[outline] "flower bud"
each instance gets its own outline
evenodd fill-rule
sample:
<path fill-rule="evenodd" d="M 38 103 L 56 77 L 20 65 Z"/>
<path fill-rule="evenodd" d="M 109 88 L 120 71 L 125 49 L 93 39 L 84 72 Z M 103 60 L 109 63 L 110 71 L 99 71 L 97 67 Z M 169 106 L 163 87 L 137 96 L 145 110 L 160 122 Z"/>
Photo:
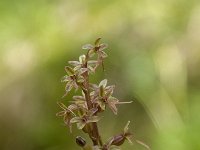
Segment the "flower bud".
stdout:
<path fill-rule="evenodd" d="M 79 146 L 83 147 L 87 144 L 86 143 L 85 139 L 80 136 L 77 136 L 76 138 L 76 142 Z"/>
<path fill-rule="evenodd" d="M 119 146 L 123 144 L 126 138 L 125 137 L 123 134 L 118 134 L 120 135 L 117 135 L 113 137 L 113 141 L 112 141 L 111 145 L 114 145 Z"/>

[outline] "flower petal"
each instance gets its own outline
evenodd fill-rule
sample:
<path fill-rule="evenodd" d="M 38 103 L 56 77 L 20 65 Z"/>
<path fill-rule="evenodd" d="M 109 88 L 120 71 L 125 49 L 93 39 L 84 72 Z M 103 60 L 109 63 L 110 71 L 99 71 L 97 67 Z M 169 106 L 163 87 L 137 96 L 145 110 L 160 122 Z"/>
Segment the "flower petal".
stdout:
<path fill-rule="evenodd" d="M 115 86 L 109 86 L 109 88 L 106 87 L 105 91 L 106 91 L 105 97 L 106 95 L 107 99 L 109 97 L 113 94 L 113 91 Z"/>
<path fill-rule="evenodd" d="M 104 102 L 100 101 L 97 102 L 102 110 L 106 110 L 105 109 L 106 106 Z"/>
<path fill-rule="evenodd" d="M 64 116 L 66 113 L 66 111 L 61 111 L 57 113 L 56 112 L 56 116 Z"/>
<path fill-rule="evenodd" d="M 76 65 L 78 66 L 74 67 L 74 71 L 76 72 L 83 66 L 80 65 Z"/>
<path fill-rule="evenodd" d="M 87 64 L 91 65 L 95 65 L 99 62 L 95 60 L 91 60 L 87 62 L 89 63 Z"/>
<path fill-rule="evenodd" d="M 90 83 L 89 85 L 92 90 L 97 90 L 99 88 L 98 85 Z"/>
<path fill-rule="evenodd" d="M 102 80 L 99 84 L 99 87 L 102 86 L 105 88 L 107 84 L 107 79 Z"/>
<path fill-rule="evenodd" d="M 88 49 L 86 50 L 92 49 L 95 47 L 91 44 L 86 44 L 82 46 L 82 49 Z"/>
<path fill-rule="evenodd" d="M 99 51 L 98 54 L 99 54 L 101 58 L 106 58 L 108 55 L 103 51 Z"/>
<path fill-rule="evenodd" d="M 76 71 L 78 71 L 78 75 L 80 75 L 88 71 L 88 68 L 82 68 L 78 70 Z"/>
<path fill-rule="evenodd" d="M 82 122 L 77 122 L 77 128 L 79 129 L 83 129 L 86 124 L 87 123 L 80 121 Z"/>
<path fill-rule="evenodd" d="M 84 77 L 83 76 L 79 76 L 77 80 L 78 83 L 83 83 L 84 81 Z"/>
<path fill-rule="evenodd" d="M 124 133 L 127 133 L 129 129 L 129 126 L 130 122 L 129 120 L 124 128 Z"/>
<path fill-rule="evenodd" d="M 95 73 L 95 69 L 93 67 L 89 66 L 88 65 L 88 69 L 90 73 Z"/>
<path fill-rule="evenodd" d="M 100 46 L 99 50 L 101 51 L 107 48 L 109 46 L 105 43 L 101 43 L 103 44 L 100 44 Z"/>
<path fill-rule="evenodd" d="M 68 109 L 67 108 L 67 106 L 66 106 L 62 103 L 60 102 L 57 102 L 57 103 L 61 109 L 62 108 L 64 110 Z"/>
<path fill-rule="evenodd" d="M 111 110 L 112 110 L 115 115 L 117 115 L 117 110 L 116 103 L 113 101 L 109 101 L 108 99 L 108 105 Z"/>
<path fill-rule="evenodd" d="M 101 38 L 99 37 L 100 38 L 96 39 L 95 44 L 95 46 L 98 46 L 100 42 Z"/>
<path fill-rule="evenodd" d="M 131 137 L 127 136 L 126 135 L 126 140 L 131 144 L 133 144 L 132 140 L 131 142 Z"/>
<path fill-rule="evenodd" d="M 137 143 L 143 146 L 147 149 L 150 150 L 150 147 L 141 141 L 140 140 L 136 140 Z"/>
<path fill-rule="evenodd" d="M 69 81 L 66 85 L 65 87 L 65 91 L 68 93 L 73 87 L 73 81 Z"/>
<path fill-rule="evenodd" d="M 87 123 L 93 122 L 97 122 L 101 119 L 97 116 L 91 116 L 87 121 Z"/>
<path fill-rule="evenodd" d="M 67 75 L 63 76 L 65 77 L 62 77 L 61 82 L 67 82 L 71 80 L 71 77 Z"/>
<path fill-rule="evenodd" d="M 88 53 L 89 57 L 93 57 L 95 53 L 94 49 L 90 49 Z"/>
<path fill-rule="evenodd" d="M 86 60 L 86 56 L 85 55 L 81 55 L 79 58 L 79 62 L 82 64 L 85 64 Z"/>
<path fill-rule="evenodd" d="M 68 61 L 69 64 L 73 66 L 81 65 L 82 64 L 78 61 Z"/>
<path fill-rule="evenodd" d="M 91 116 L 95 114 L 98 110 L 98 108 L 94 108 L 90 109 L 87 113 L 88 116 Z"/>
<path fill-rule="evenodd" d="M 67 66 L 65 66 L 65 70 L 69 76 L 74 75 L 75 72 L 74 71 L 71 67 Z"/>
<path fill-rule="evenodd" d="M 82 96 L 73 96 L 73 99 L 76 100 L 84 100 L 86 99 Z"/>
<path fill-rule="evenodd" d="M 83 120 L 79 117 L 75 117 L 71 119 L 70 122 L 70 123 L 74 123 L 81 122 Z"/>
<path fill-rule="evenodd" d="M 63 119 L 65 124 L 69 126 L 70 125 L 70 121 L 71 117 L 70 115 L 65 115 Z"/>

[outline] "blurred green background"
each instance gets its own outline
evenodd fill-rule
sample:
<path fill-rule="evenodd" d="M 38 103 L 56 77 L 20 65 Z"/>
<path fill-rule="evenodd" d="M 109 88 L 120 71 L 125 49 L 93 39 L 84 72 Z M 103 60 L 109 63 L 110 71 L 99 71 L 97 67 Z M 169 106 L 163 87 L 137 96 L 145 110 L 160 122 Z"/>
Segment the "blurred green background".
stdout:
<path fill-rule="evenodd" d="M 86 138 L 79 130 L 70 135 L 69 131 L 63 124 L 62 120 L 54 116 L 59 110 L 56 102 L 60 100 L 64 92 L 64 84 L 60 84 L 60 79 L 65 73 L 64 68 L 68 60 L 76 60 L 84 51 L 80 49 L 83 44 L 92 43 L 98 37 L 102 37 L 104 42 L 109 43 L 108 56 L 105 62 L 105 73 L 100 68 L 92 79 L 98 82 L 102 79 L 107 78 L 110 84 L 116 84 L 115 96 L 122 100 L 133 100 L 133 104 L 120 106 L 118 116 L 114 116 L 109 110 L 104 113 L 100 123 L 100 128 L 104 141 L 110 136 L 119 132 L 126 125 L 127 120 L 131 120 L 131 128 L 136 138 L 146 143 L 154 150 L 200 150 L 200 68 L 200 0 L 194 0 L 109 0 L 86 0 L 82 1 L 58 0 L 0 0 L 0 7 L 0 150 L 56 150 L 60 149 L 73 150 L 79 149 L 73 139 L 78 135 L 82 135 Z M 131 146 L 127 142 L 121 149 L 128 150 L 142 150 L 145 148 L 135 143 Z M 72 93 L 68 96 L 61 101 L 71 100 Z"/>

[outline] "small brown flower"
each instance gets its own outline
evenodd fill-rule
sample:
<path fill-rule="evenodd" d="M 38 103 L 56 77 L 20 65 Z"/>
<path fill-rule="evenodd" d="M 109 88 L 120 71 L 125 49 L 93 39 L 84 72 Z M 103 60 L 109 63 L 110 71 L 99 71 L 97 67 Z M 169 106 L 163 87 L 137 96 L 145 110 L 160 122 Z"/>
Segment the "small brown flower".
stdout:
<path fill-rule="evenodd" d="M 72 104 L 73 105 L 69 105 L 68 107 L 63 104 L 64 103 L 58 102 L 57 103 L 60 107 L 62 110 L 56 114 L 56 116 L 63 117 L 63 120 L 66 125 L 70 128 L 70 133 L 72 130 L 71 129 L 71 125 L 70 121 L 74 115 L 75 117 L 76 115 L 73 111 L 77 109 L 77 106 Z"/>
<path fill-rule="evenodd" d="M 105 111 L 106 105 L 112 110 L 114 114 L 117 114 L 117 109 L 116 105 L 119 104 L 123 104 L 132 103 L 132 101 L 128 102 L 121 102 L 116 98 L 112 96 L 113 92 L 115 86 L 107 86 L 106 88 L 107 83 L 107 79 L 105 79 L 101 81 L 98 86 L 94 84 L 91 84 L 91 88 L 94 90 L 91 94 L 91 95 L 93 98 L 93 102 L 98 104 L 101 109 Z"/>
<path fill-rule="evenodd" d="M 95 109 L 94 109 L 87 111 L 84 115 L 77 117 L 75 117 L 70 120 L 70 123 L 75 123 L 77 124 L 77 128 L 79 129 L 83 129 L 84 128 L 86 124 L 93 122 L 98 122 L 100 118 L 97 116 L 93 116 L 97 110 Z"/>
<path fill-rule="evenodd" d="M 77 71 L 81 69 L 82 68 L 86 68 L 87 67 L 87 71 L 90 73 L 94 73 L 95 71 L 95 66 L 97 65 L 98 61 L 94 60 L 87 60 L 89 61 L 86 60 L 86 56 L 85 55 L 81 55 L 79 58 L 79 61 L 68 61 L 68 63 L 72 65 L 73 67 L 74 65 L 74 70 Z M 87 65 L 86 64 L 87 62 Z"/>
<path fill-rule="evenodd" d="M 108 46 L 108 45 L 104 43 L 100 44 L 100 42 L 101 38 L 99 38 L 95 41 L 94 45 L 90 44 L 87 44 L 82 47 L 82 49 L 84 49 L 88 50 L 88 55 L 89 57 L 93 57 L 95 53 L 96 55 L 97 53 L 98 59 L 97 57 L 97 62 L 95 68 L 96 69 L 101 63 L 103 66 L 103 59 L 107 57 L 107 55 L 103 50 L 107 48 Z"/>
<path fill-rule="evenodd" d="M 67 82 L 65 89 L 66 93 L 65 94 L 63 97 L 67 95 L 70 90 L 71 92 L 72 88 L 75 88 L 77 90 L 79 86 L 79 84 L 83 83 L 84 81 L 84 77 L 81 75 L 88 70 L 85 68 L 80 68 L 79 70 L 75 70 L 72 68 L 68 66 L 66 66 L 65 69 L 68 75 L 65 75 L 62 79 L 61 81 L 63 82 Z"/>

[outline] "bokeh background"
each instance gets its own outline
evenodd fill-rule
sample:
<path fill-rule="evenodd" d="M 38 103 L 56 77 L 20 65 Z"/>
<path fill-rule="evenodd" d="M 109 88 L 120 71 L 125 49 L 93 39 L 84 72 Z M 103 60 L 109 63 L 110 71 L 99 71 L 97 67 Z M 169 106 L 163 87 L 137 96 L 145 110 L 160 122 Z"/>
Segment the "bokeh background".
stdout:
<path fill-rule="evenodd" d="M 133 100 L 133 104 L 120 106 L 118 116 L 114 116 L 109 110 L 104 113 L 100 123 L 100 129 L 104 140 L 122 130 L 128 119 L 132 122 L 130 127 L 134 134 L 135 138 L 141 140 L 155 150 L 200 150 L 200 144 L 200 59 L 200 0 L 194 0 L 103 0 L 99 1 L 95 0 L 74 1 L 66 0 L 0 0 L 0 7 L 0 150 L 56 150 L 60 149 L 73 150 L 79 149 L 73 139 L 78 135 L 82 135 L 86 138 L 81 132 L 77 131 L 70 135 L 68 130 L 63 124 L 62 120 L 54 116 L 59 110 L 56 102 L 60 100 L 66 102 L 71 99 L 73 92 L 66 98 L 61 98 L 64 93 L 64 85 L 59 81 L 65 73 L 64 68 L 68 60 L 75 60 L 85 51 L 80 49 L 83 44 L 92 43 L 98 37 L 102 37 L 102 41 L 108 43 L 109 47 L 107 51 L 109 56 L 105 62 L 105 73 L 100 68 L 92 78 L 96 83 L 107 77 L 109 84 L 116 84 L 115 96 L 122 100 Z M 128 150 L 143 150 L 143 147 L 135 143 L 131 146 L 127 142 L 121 149 Z"/>

